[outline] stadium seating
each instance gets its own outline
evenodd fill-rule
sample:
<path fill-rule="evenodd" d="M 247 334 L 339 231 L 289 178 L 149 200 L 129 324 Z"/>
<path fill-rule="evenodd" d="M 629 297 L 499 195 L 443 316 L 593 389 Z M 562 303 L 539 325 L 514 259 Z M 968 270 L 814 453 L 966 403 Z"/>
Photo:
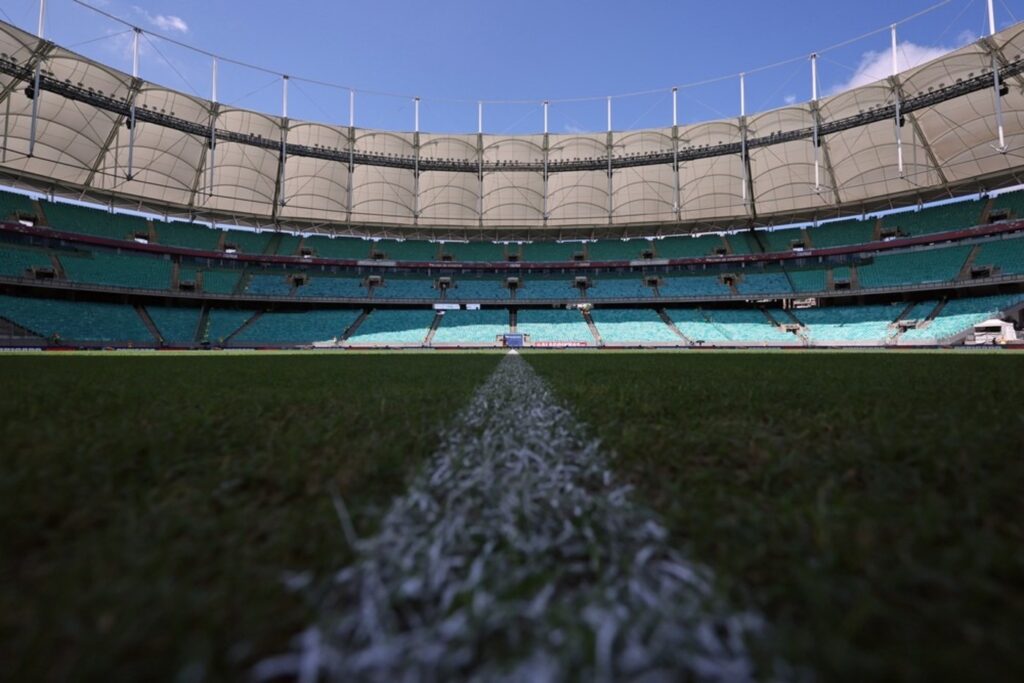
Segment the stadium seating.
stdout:
<path fill-rule="evenodd" d="M 12 277 L 26 277 L 30 275 L 32 268 L 53 268 L 49 255 L 46 251 L 30 247 L 3 243 L 0 247 L 0 275 Z"/>
<path fill-rule="evenodd" d="M 449 242 L 442 245 L 441 249 L 443 253 L 449 255 L 455 261 L 504 262 L 505 258 L 505 250 L 504 245 L 490 242 Z"/>
<path fill-rule="evenodd" d="M 574 254 L 584 252 L 584 244 L 576 242 L 535 242 L 523 244 L 523 260 L 527 262 L 572 262 Z"/>
<path fill-rule="evenodd" d="M 354 345 L 418 345 L 424 342 L 435 317 L 434 310 L 413 310 L 375 309 L 360 324 L 348 339 L 348 343 Z"/>
<path fill-rule="evenodd" d="M 731 341 L 722 328 L 711 322 L 700 308 L 668 308 L 666 312 L 677 328 L 687 339 L 694 343 L 725 344 Z"/>
<path fill-rule="evenodd" d="M 658 257 L 670 259 L 691 258 L 700 258 L 714 255 L 718 249 L 724 248 L 724 243 L 720 235 L 702 235 L 695 237 L 671 237 L 654 241 L 654 248 Z"/>
<path fill-rule="evenodd" d="M 200 341 L 207 341 L 213 344 L 220 344 L 226 340 L 254 316 L 255 312 L 248 310 L 242 310 L 210 308 L 205 328 L 200 335 Z"/>
<path fill-rule="evenodd" d="M 890 326 L 900 313 L 904 305 L 900 304 L 887 305 L 841 306 L 804 309 L 793 311 L 797 319 L 805 325 L 804 333 L 810 342 L 825 343 L 833 342 L 850 343 L 882 343 L 896 334 L 896 330 Z"/>
<path fill-rule="evenodd" d="M 247 294 L 261 296 L 289 296 L 292 290 L 292 283 L 283 271 L 273 274 L 253 274 L 248 281 L 245 292 Z"/>
<path fill-rule="evenodd" d="M 586 290 L 585 298 L 594 300 L 607 299 L 623 299 L 652 298 L 655 293 L 651 287 L 647 286 L 643 278 L 638 274 L 625 277 L 609 276 L 602 276 L 592 281 L 592 286 Z"/>
<path fill-rule="evenodd" d="M 528 335 L 530 343 L 543 342 L 584 342 L 588 344 L 593 344 L 595 339 L 580 311 L 576 310 L 544 310 L 524 309 L 517 312 L 517 324 L 516 331 Z"/>
<path fill-rule="evenodd" d="M 239 286 L 243 274 L 243 270 L 204 270 L 202 273 L 202 291 L 207 293 L 218 294 L 231 294 L 235 293 Z M 194 276 L 198 274 L 198 271 L 187 270 L 183 267 L 179 276 L 179 281 L 187 279 L 186 273 Z"/>
<path fill-rule="evenodd" d="M 196 340 L 198 326 L 201 316 L 201 308 L 181 308 L 146 305 L 146 311 L 157 328 L 164 341 L 170 343 L 191 343 Z"/>
<path fill-rule="evenodd" d="M 876 221 L 872 218 L 863 220 L 855 219 L 847 219 L 821 224 L 816 227 L 808 228 L 808 234 L 810 238 L 812 247 L 817 249 L 837 247 L 868 243 L 873 241 Z"/>
<path fill-rule="evenodd" d="M 955 202 L 912 211 L 906 211 L 889 214 L 883 217 L 883 225 L 885 229 L 898 229 L 901 234 L 912 236 L 957 230 L 975 226 L 980 223 L 983 203 L 977 200 Z"/>
<path fill-rule="evenodd" d="M 934 319 L 924 326 L 908 330 L 900 336 L 900 342 L 921 342 L 932 343 L 941 342 L 958 334 L 968 331 L 976 324 L 994 317 L 999 317 L 1001 311 L 1020 302 L 1024 297 L 1017 295 L 999 295 L 995 296 L 954 299 L 947 302 Z"/>
<path fill-rule="evenodd" d="M 1015 237 L 984 243 L 980 248 L 973 262 L 974 266 L 991 266 L 998 269 L 997 274 L 1003 275 L 1020 274 L 1024 273 L 1024 237 Z"/>
<path fill-rule="evenodd" d="M 65 252 L 59 256 L 68 279 L 74 282 L 144 289 L 168 289 L 171 284 L 172 263 L 167 257 L 145 256 L 96 250 L 97 251 Z"/>
<path fill-rule="evenodd" d="M 792 251 L 794 241 L 803 244 L 803 237 L 801 229 L 789 228 L 791 229 L 771 230 L 760 230 L 756 233 L 768 253 L 779 253 Z"/>
<path fill-rule="evenodd" d="M 579 299 L 579 290 L 575 287 L 571 276 L 567 275 L 555 277 L 538 276 L 527 276 L 522 279 L 516 293 L 516 300 L 564 300 Z"/>
<path fill-rule="evenodd" d="M 270 312 L 264 313 L 230 340 L 233 345 L 242 345 L 250 343 L 265 344 L 310 344 L 317 341 L 327 341 L 340 338 L 346 330 L 361 314 L 361 310 L 316 310 L 308 311 Z"/>
<path fill-rule="evenodd" d="M 433 242 L 410 240 L 403 241 L 382 239 L 374 243 L 372 248 L 375 253 L 383 253 L 388 260 L 401 260 L 423 262 L 438 261 L 438 244 Z"/>
<path fill-rule="evenodd" d="M 273 233 L 263 232 L 258 233 L 254 231 L 242 230 L 227 230 L 224 236 L 224 245 L 234 245 L 237 250 L 242 253 L 252 255 L 260 255 L 265 254 L 270 245 Z"/>
<path fill-rule="evenodd" d="M 351 259 L 355 260 L 368 259 L 370 255 L 370 241 L 356 238 L 331 238 L 323 236 L 310 236 L 305 239 L 303 246 L 311 249 L 316 257 L 335 259 Z"/>
<path fill-rule="evenodd" d="M 460 344 L 474 345 L 483 344 L 494 344 L 500 336 L 509 332 L 509 315 L 506 309 L 489 310 L 456 310 L 444 311 L 439 325 L 432 340 L 433 345 Z"/>
<path fill-rule="evenodd" d="M 215 230 L 203 225 L 174 221 L 157 224 L 157 241 L 161 244 L 183 248 L 214 252 L 219 250 L 223 231 Z"/>
<path fill-rule="evenodd" d="M 305 284 L 296 289 L 296 295 L 300 297 L 341 298 L 366 298 L 370 293 L 359 276 L 335 276 L 323 274 L 315 274 L 308 279 Z"/>
<path fill-rule="evenodd" d="M 1019 219 L 1024 218 L 1024 191 L 1019 190 L 1001 194 L 993 198 L 991 208 L 992 212 L 997 212 L 1001 210 L 1009 211 L 1009 219 Z"/>
<path fill-rule="evenodd" d="M 822 269 L 814 269 L 810 270 L 787 270 L 789 278 L 795 292 L 820 292 L 826 290 L 826 271 Z"/>
<path fill-rule="evenodd" d="M 860 288 L 894 287 L 902 285 L 950 281 L 957 276 L 971 250 L 971 246 L 953 246 L 877 255 L 871 264 L 858 266 Z"/>
<path fill-rule="evenodd" d="M 713 296 L 724 296 L 733 293 L 717 276 L 679 276 L 671 275 L 663 277 L 658 288 L 661 297 L 690 297 Z"/>
<path fill-rule="evenodd" d="M 127 305 L 31 298 L 0 295 L 0 316 L 44 338 L 58 337 L 64 342 L 114 342 L 144 344 L 155 344 L 155 340 L 133 307 Z"/>
<path fill-rule="evenodd" d="M 27 196 L 10 192 L 0 191 L 0 221 L 7 220 L 19 214 L 35 215 L 35 210 L 33 200 Z"/>
<path fill-rule="evenodd" d="M 452 285 L 445 293 L 445 298 L 448 300 L 469 302 L 495 300 L 507 300 L 510 296 L 509 289 L 505 287 L 505 279 L 492 277 L 475 277 L 468 275 L 454 277 Z"/>
<path fill-rule="evenodd" d="M 768 294 L 791 293 L 793 289 L 785 273 L 777 272 L 773 273 L 744 273 L 735 287 L 740 294 Z"/>
<path fill-rule="evenodd" d="M 759 239 L 760 231 L 756 237 L 751 230 L 744 230 L 744 231 L 728 234 L 726 239 L 731 248 L 731 253 L 736 255 L 757 254 L 764 252 L 759 243 Z"/>
<path fill-rule="evenodd" d="M 644 251 L 653 251 L 652 241 L 639 239 L 625 240 L 599 240 L 587 244 L 588 259 L 592 261 L 625 261 L 641 259 Z"/>
<path fill-rule="evenodd" d="M 433 287 L 433 282 L 431 278 L 426 276 L 416 276 L 386 275 L 381 285 L 373 286 L 373 298 L 390 299 L 403 299 L 436 300 L 440 299 L 441 292 Z"/>
<path fill-rule="evenodd" d="M 300 246 L 303 240 L 302 236 L 284 233 L 278 233 L 278 237 L 276 250 L 276 255 L 287 256 L 298 256 Z"/>
<path fill-rule="evenodd" d="M 704 312 L 710 322 L 718 328 L 726 338 L 733 342 L 750 343 L 789 344 L 799 343 L 799 339 L 791 333 L 786 332 L 773 325 L 761 310 L 741 309 L 705 309 Z M 768 309 L 776 321 L 786 321 L 785 315 L 779 309 Z"/>
<path fill-rule="evenodd" d="M 132 240 L 136 233 L 148 234 L 148 227 L 146 219 L 125 214 L 121 214 L 60 202 L 41 201 L 49 226 L 57 230 L 117 240 Z"/>
<path fill-rule="evenodd" d="M 628 344 L 632 343 L 680 345 L 686 343 L 669 328 L 656 311 L 651 309 L 593 309 L 591 316 L 605 344 Z"/>

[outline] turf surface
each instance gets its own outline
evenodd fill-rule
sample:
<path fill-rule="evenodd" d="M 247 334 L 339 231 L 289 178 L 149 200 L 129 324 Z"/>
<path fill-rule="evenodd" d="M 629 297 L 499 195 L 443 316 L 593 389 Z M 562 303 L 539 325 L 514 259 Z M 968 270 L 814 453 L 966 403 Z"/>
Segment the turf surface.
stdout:
<path fill-rule="evenodd" d="M 1019 680 L 1024 667 L 1021 633 L 1024 606 L 1024 356 L 984 354 L 813 353 L 563 354 L 534 352 L 527 359 L 619 455 L 617 468 L 634 478 L 641 496 L 662 513 L 681 546 L 715 569 L 733 600 L 759 609 L 775 627 L 766 649 L 815 671 L 824 680 Z"/>
<path fill-rule="evenodd" d="M 111 354 L 78 356 L 0 356 L 0 659 L 9 680 L 191 680 L 244 677 L 254 660 L 285 649 L 288 638 L 312 621 L 312 609 L 283 587 L 282 578 L 289 571 L 325 573 L 345 564 L 349 554 L 327 492 L 328 481 L 337 483 L 362 534 L 373 528 L 375 512 L 404 487 L 409 474 L 436 445 L 438 430 L 498 363 L 499 356 L 273 355 L 120 356 Z"/>

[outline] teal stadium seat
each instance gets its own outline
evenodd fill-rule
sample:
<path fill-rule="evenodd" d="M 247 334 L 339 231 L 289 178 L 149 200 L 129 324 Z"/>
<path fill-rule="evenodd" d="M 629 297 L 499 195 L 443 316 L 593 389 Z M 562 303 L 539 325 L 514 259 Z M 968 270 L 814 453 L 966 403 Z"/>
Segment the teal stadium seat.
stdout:
<path fill-rule="evenodd" d="M 607 276 L 600 276 L 592 282 L 592 286 L 588 288 L 585 297 L 592 300 L 611 299 L 641 299 L 654 297 L 655 293 L 651 287 L 647 286 L 643 278 L 639 275 L 632 275 L 627 277 Z"/>
<path fill-rule="evenodd" d="M 654 247 L 657 257 L 670 259 L 699 258 L 715 255 L 717 250 L 725 247 L 721 235 L 702 235 L 695 237 L 671 237 L 653 241 Z"/>
<path fill-rule="evenodd" d="M 517 332 L 528 335 L 530 343 L 543 342 L 583 342 L 591 345 L 595 343 L 594 337 L 580 311 L 576 310 L 546 310 L 524 309 L 517 312 Z"/>
<path fill-rule="evenodd" d="M 224 236 L 224 245 L 234 245 L 239 252 L 250 255 L 261 255 L 266 253 L 270 245 L 274 233 L 240 230 L 227 230 Z"/>
<path fill-rule="evenodd" d="M 435 317 L 434 310 L 407 310 L 375 309 L 361 322 L 347 342 L 353 345 L 420 345 L 424 342 Z"/>
<path fill-rule="evenodd" d="M 970 330 L 974 325 L 995 317 L 1000 317 L 1002 311 L 1019 303 L 1024 299 L 1023 295 L 997 295 L 995 296 L 954 299 L 947 302 L 936 317 L 924 327 L 908 330 L 900 336 L 901 341 L 934 343 L 944 341 L 956 335 Z"/>
<path fill-rule="evenodd" d="M 33 200 L 28 196 L 10 192 L 0 191 L 0 221 L 9 220 L 13 218 L 17 215 L 35 215 L 35 209 Z"/>
<path fill-rule="evenodd" d="M 124 214 L 118 214 L 66 203 L 41 201 L 49 226 L 56 230 L 118 240 L 133 240 L 136 233 L 148 234 L 148 225 L 146 219 Z"/>
<path fill-rule="evenodd" d="M 820 292 L 826 290 L 826 271 L 822 269 L 812 269 L 804 270 L 789 270 L 787 271 L 794 290 L 797 292 Z"/>
<path fill-rule="evenodd" d="M 160 244 L 188 249 L 216 252 L 220 250 L 221 239 L 224 234 L 221 230 L 212 229 L 207 226 L 177 221 L 171 221 L 156 224 L 157 240 Z"/>
<path fill-rule="evenodd" d="M 112 342 L 146 344 L 155 344 L 155 340 L 133 307 L 119 304 L 79 302 L 0 295 L 0 316 L 44 338 L 59 336 L 63 342 Z"/>
<path fill-rule="evenodd" d="M 640 239 L 632 239 L 630 240 L 598 240 L 587 244 L 587 252 L 589 261 L 627 261 L 641 259 L 644 251 L 653 251 L 652 241 Z"/>
<path fill-rule="evenodd" d="M 170 288 L 173 265 L 169 259 L 163 257 L 134 255 L 100 251 L 86 252 L 64 252 L 59 256 L 67 278 L 73 282 L 131 288 L 165 290 Z"/>
<path fill-rule="evenodd" d="M 425 276 L 386 275 L 381 285 L 374 286 L 372 296 L 379 299 L 440 300 L 441 292 L 434 288 L 432 278 Z"/>
<path fill-rule="evenodd" d="M 858 275 L 861 288 L 897 287 L 901 285 L 944 282 L 955 279 L 963 266 L 972 247 L 960 245 L 889 254 L 882 254 L 875 256 L 872 264 L 858 266 Z"/>
<path fill-rule="evenodd" d="M 825 223 L 807 229 L 812 247 L 818 249 L 864 244 L 874 241 L 874 237 L 876 220 L 872 217 L 864 220 L 856 219 L 847 219 Z"/>
<path fill-rule="evenodd" d="M 200 341 L 207 341 L 213 344 L 219 344 L 225 341 L 255 315 L 255 311 L 247 310 L 242 310 L 210 308 L 205 329 L 200 336 Z"/>
<path fill-rule="evenodd" d="M 509 290 L 505 285 L 505 278 L 483 277 L 476 277 L 468 275 L 454 277 L 452 285 L 445 293 L 445 299 L 453 301 L 469 302 L 507 300 L 510 296 Z"/>
<path fill-rule="evenodd" d="M 605 344 L 628 344 L 632 343 L 682 345 L 685 341 L 672 331 L 656 311 L 651 309 L 601 309 L 592 310 L 591 316 Z"/>
<path fill-rule="evenodd" d="M 534 242 L 523 245 L 523 261 L 530 262 L 572 262 L 575 253 L 584 252 L 583 244 L 575 242 Z"/>
<path fill-rule="evenodd" d="M 438 243 L 419 240 L 389 240 L 383 239 L 373 243 L 372 251 L 384 254 L 387 260 L 425 262 L 438 261 Z"/>
<path fill-rule="evenodd" d="M 196 340 L 201 313 L 201 308 L 181 308 L 158 306 L 146 306 L 146 310 L 165 342 L 176 343 L 191 343 Z"/>
<path fill-rule="evenodd" d="M 4 243 L 0 245 L 0 275 L 11 277 L 29 277 L 33 268 L 41 268 L 52 269 L 52 263 L 48 253 L 44 250 L 25 246 Z"/>
<path fill-rule="evenodd" d="M 442 245 L 442 251 L 451 256 L 454 261 L 463 262 L 505 262 L 505 245 L 489 242 L 449 242 Z"/>
<path fill-rule="evenodd" d="M 336 259 L 361 260 L 370 259 L 370 241 L 357 238 L 346 238 L 342 237 L 332 238 L 321 236 L 310 236 L 305 239 L 304 246 L 312 250 L 315 256 L 323 258 Z"/>
<path fill-rule="evenodd" d="M 487 345 L 499 343 L 501 336 L 509 332 L 509 315 L 507 310 L 483 309 L 485 310 L 445 310 L 432 341 L 433 345 Z"/>
<path fill-rule="evenodd" d="M 305 345 L 320 341 L 328 341 L 340 338 L 344 333 L 360 315 L 361 310 L 316 310 L 308 311 L 266 312 L 230 340 L 232 344 L 243 344 Z"/>
<path fill-rule="evenodd" d="M 292 290 L 292 284 L 284 272 L 273 274 L 256 274 L 252 275 L 246 287 L 245 294 L 261 296 L 289 296 Z"/>
<path fill-rule="evenodd" d="M 744 273 L 735 287 L 740 294 L 754 294 L 758 295 L 775 294 L 787 294 L 792 293 L 793 289 L 785 273 Z"/>
<path fill-rule="evenodd" d="M 913 236 L 958 230 L 978 225 L 980 222 L 983 203 L 977 200 L 967 200 L 916 210 L 889 214 L 883 217 L 883 226 L 888 229 L 898 229 L 901 234 Z"/>
<path fill-rule="evenodd" d="M 658 288 L 661 297 L 681 298 L 687 297 L 724 296 L 732 294 L 731 290 L 716 276 L 682 275 L 678 276 L 670 275 L 662 278 L 661 282 Z"/>
<path fill-rule="evenodd" d="M 997 269 L 996 275 L 1018 275 L 1024 273 L 1024 237 L 1016 237 L 984 243 L 980 248 L 973 262 L 974 266 L 991 266 Z"/>
<path fill-rule="evenodd" d="M 361 277 L 355 276 L 348 277 L 323 274 L 313 274 L 303 286 L 297 288 L 296 295 L 300 297 L 319 298 L 365 298 L 369 296 L 368 288 L 364 285 Z"/>
<path fill-rule="evenodd" d="M 579 299 L 579 290 L 575 287 L 571 276 L 565 275 L 555 277 L 533 276 L 528 275 L 522 279 L 516 293 L 516 300 L 553 300 L 558 301 Z"/>
<path fill-rule="evenodd" d="M 903 303 L 890 305 L 842 306 L 804 309 L 793 311 L 794 315 L 805 325 L 805 333 L 809 341 L 823 343 L 833 342 L 850 343 L 882 343 L 895 334 L 895 329 L 890 327 L 904 307 Z"/>

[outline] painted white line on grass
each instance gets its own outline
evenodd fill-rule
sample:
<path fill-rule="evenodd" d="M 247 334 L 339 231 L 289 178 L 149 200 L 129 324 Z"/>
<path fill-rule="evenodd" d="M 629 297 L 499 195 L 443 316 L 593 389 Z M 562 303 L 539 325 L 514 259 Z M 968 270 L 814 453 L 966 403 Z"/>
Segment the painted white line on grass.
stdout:
<path fill-rule="evenodd" d="M 296 653 L 266 660 L 254 671 L 258 680 L 286 674 L 310 681 L 319 675 L 338 680 L 408 681 L 465 679 L 480 680 L 746 680 L 754 677 L 744 638 L 761 627 L 755 616 L 730 612 L 713 596 L 711 573 L 672 550 L 656 517 L 630 500 L 629 488 L 615 479 L 598 444 L 519 355 L 508 354 L 443 435 L 442 445 L 405 494 L 393 502 L 375 537 L 358 541 L 359 560 L 337 574 L 321 601 L 321 620 L 299 638 Z"/>

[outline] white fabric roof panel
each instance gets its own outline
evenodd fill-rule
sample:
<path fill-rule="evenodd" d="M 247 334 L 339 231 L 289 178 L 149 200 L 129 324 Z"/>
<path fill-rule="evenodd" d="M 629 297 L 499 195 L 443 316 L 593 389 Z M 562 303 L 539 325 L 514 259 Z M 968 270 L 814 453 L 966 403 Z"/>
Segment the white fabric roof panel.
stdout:
<path fill-rule="evenodd" d="M 855 116 L 863 119 L 823 134 L 818 156 L 819 188 L 814 187 L 815 153 L 807 132 L 815 123 L 814 105 L 805 103 L 747 116 L 672 128 L 580 134 L 458 135 L 353 129 L 231 108 L 148 83 L 43 41 L 13 26 L 0 23 L 0 47 L 6 71 L 0 74 L 0 113 L 6 133 L 0 173 L 10 183 L 180 215 L 264 225 L 275 223 L 313 230 L 457 237 L 481 226 L 509 238 L 519 229 L 553 228 L 563 235 L 594 230 L 633 234 L 661 234 L 737 224 L 840 215 L 970 192 L 1020 181 L 1024 167 L 1024 88 L 1024 23 L 896 76 L 822 99 L 816 104 L 822 127 Z M 1008 93 L 1000 98 L 1007 152 L 993 148 L 998 135 L 993 88 L 976 85 L 992 77 L 993 53 L 999 66 L 1009 70 Z M 879 108 L 892 106 L 897 82 L 902 103 L 936 92 L 942 96 L 906 115 L 897 146 L 895 117 L 881 118 Z M 32 134 L 32 100 L 24 95 L 38 53 L 48 84 L 39 96 L 34 154 L 27 155 Z M 132 137 L 124 113 L 131 99 L 148 120 L 138 121 Z M 749 176 L 738 150 L 745 133 L 748 142 Z M 211 155 L 209 122 L 214 121 L 219 138 Z M 682 156 L 678 174 L 670 162 L 676 143 Z M 349 172 L 348 148 L 362 157 Z M 615 163 L 610 186 L 606 166 L 609 150 Z M 281 159 L 281 140 L 298 147 Z M 798 131 L 798 138 L 772 140 Z M 901 147 L 904 172 L 897 167 Z"/>

